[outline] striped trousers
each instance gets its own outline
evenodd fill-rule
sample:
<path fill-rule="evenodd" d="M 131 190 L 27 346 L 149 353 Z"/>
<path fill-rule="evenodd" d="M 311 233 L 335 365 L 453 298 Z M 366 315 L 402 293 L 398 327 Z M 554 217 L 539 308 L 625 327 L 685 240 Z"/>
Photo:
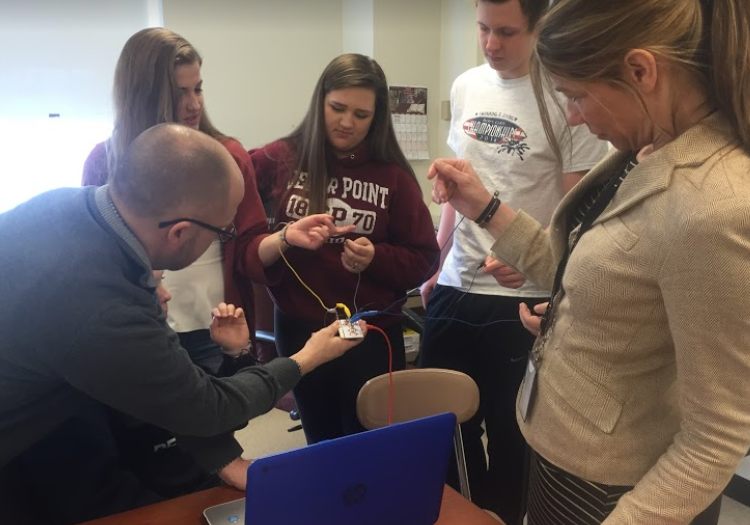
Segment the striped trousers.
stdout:
<path fill-rule="evenodd" d="M 620 497 L 634 488 L 629 486 L 610 486 L 586 481 L 564 471 L 553 465 L 533 451 L 530 463 L 527 516 L 529 525 L 599 525 L 611 513 Z"/>
<path fill-rule="evenodd" d="M 529 468 L 528 480 L 527 525 L 599 525 L 610 515 L 621 496 L 634 488 L 629 486 L 611 486 L 587 481 L 562 470 L 532 451 Z M 721 495 L 711 505 L 691 522 L 692 525 L 717 525 L 721 504 Z"/>

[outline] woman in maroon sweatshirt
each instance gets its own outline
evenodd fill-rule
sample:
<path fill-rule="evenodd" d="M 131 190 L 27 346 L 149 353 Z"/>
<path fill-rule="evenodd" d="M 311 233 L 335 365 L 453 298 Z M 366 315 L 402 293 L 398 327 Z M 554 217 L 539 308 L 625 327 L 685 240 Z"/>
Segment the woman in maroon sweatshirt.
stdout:
<path fill-rule="evenodd" d="M 318 330 L 333 318 L 328 310 L 341 302 L 354 311 L 376 311 L 380 314 L 367 318 L 368 322 L 384 330 L 392 346 L 394 371 L 406 367 L 400 310 L 408 290 L 419 286 L 434 271 L 439 252 L 432 221 L 415 175 L 397 143 L 389 109 L 388 88 L 384 72 L 373 59 L 359 54 L 344 54 L 331 61 L 316 85 L 306 117 L 290 135 L 250 153 L 260 191 L 278 235 L 284 242 L 285 256 L 294 270 L 320 299 L 307 290 L 281 259 L 267 267 L 266 272 L 275 306 L 275 328 L 277 349 L 283 357 L 295 353 L 314 330 Z M 389 347 L 382 334 L 371 332 L 364 342 L 344 356 L 319 368 L 301 380 L 294 392 L 308 444 L 364 430 L 356 418 L 355 402 L 360 387 L 368 380 L 389 370 Z M 348 234 L 329 238 L 318 250 L 300 249 L 287 234 L 288 225 L 316 213 L 329 213 L 339 227 L 348 227 Z"/>

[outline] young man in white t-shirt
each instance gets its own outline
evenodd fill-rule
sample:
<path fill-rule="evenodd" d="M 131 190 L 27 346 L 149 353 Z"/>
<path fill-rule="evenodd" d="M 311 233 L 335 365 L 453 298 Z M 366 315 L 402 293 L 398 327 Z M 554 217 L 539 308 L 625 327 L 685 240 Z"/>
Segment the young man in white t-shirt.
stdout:
<path fill-rule="evenodd" d="M 524 458 L 526 446 L 515 419 L 515 400 L 534 338 L 519 322 L 519 304 L 533 305 L 546 301 L 549 293 L 518 276 L 508 278 L 509 269 L 488 256 L 494 239 L 477 224 L 460 216 L 448 203 L 443 209 L 438 236 L 439 245 L 450 244 L 444 251 L 440 269 L 421 289 L 427 312 L 419 365 L 459 370 L 473 376 L 480 389 L 481 400 L 478 414 L 462 427 L 472 498 L 480 506 L 496 513 L 509 525 L 519 524 L 524 514 L 523 495 Z M 489 63 L 466 71 L 455 80 L 451 92 L 451 126 L 447 143 L 459 158 L 469 159 L 486 186 L 514 209 L 522 209 L 544 224 L 549 224 L 553 211 L 563 196 L 605 154 L 607 147 L 584 127 L 568 128 L 563 114 L 558 111 L 552 94 L 546 95 L 549 114 L 562 150 L 562 166 L 547 141 L 529 74 L 536 25 L 549 4 L 548 0 L 478 0 L 476 8 L 479 43 Z M 487 429 L 489 469 L 481 441 L 483 419 Z M 518 288 L 500 287 L 498 280 Z"/>

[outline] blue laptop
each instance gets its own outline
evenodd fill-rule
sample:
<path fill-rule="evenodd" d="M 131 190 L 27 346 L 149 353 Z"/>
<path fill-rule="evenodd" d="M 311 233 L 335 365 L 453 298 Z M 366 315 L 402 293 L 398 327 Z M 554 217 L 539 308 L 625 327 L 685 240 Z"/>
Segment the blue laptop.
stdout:
<path fill-rule="evenodd" d="M 247 498 L 208 508 L 203 514 L 210 525 L 432 525 L 438 520 L 449 459 L 452 453 L 456 419 L 454 414 L 446 413 L 340 438 L 255 460 L 248 469 Z"/>

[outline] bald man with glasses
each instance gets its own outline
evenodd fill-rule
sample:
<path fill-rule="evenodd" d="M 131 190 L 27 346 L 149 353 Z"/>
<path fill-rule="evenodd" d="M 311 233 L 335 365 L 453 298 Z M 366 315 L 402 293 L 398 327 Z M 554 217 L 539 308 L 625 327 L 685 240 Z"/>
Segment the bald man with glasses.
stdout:
<path fill-rule="evenodd" d="M 15 461 L 28 449 L 80 415 L 96 413 L 96 406 L 104 405 L 193 442 L 225 434 L 268 410 L 306 374 L 321 364 L 341 355 L 357 343 L 338 339 L 336 324 L 313 334 L 301 351 L 290 358 L 279 358 L 265 366 L 248 367 L 227 378 L 212 377 L 194 365 L 167 324 L 157 296 L 152 270 L 185 268 L 198 258 L 218 236 L 232 236 L 232 221 L 244 191 L 241 173 L 223 146 L 209 136 L 179 125 L 162 124 L 145 131 L 131 145 L 109 186 L 52 190 L 0 216 L 0 461 L 0 523 L 15 523 L 10 507 L 18 507 L 11 490 L 21 481 L 14 476 Z M 48 476 L 66 476 L 64 472 L 50 471 Z M 43 508 L 24 509 L 39 515 Z"/>

